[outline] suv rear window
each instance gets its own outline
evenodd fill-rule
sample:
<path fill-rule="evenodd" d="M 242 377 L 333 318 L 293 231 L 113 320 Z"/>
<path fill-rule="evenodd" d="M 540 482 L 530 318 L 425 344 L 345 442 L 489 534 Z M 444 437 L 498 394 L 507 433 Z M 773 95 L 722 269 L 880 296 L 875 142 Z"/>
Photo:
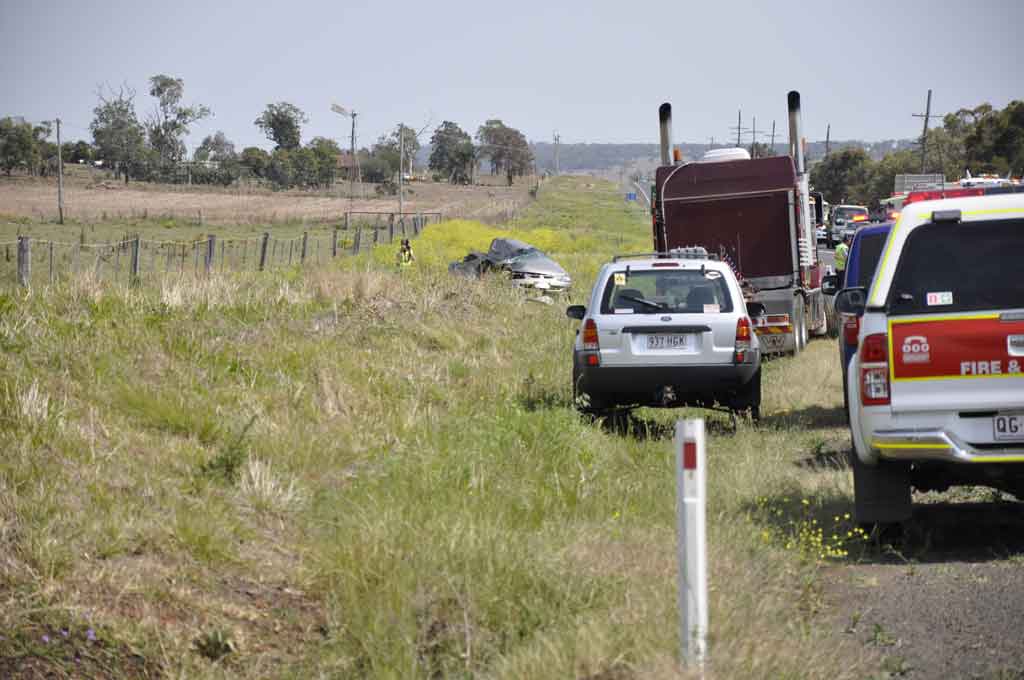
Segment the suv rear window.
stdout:
<path fill-rule="evenodd" d="M 887 237 L 887 232 L 861 236 L 858 246 L 858 278 L 854 286 L 869 288 L 880 258 L 882 249 Z"/>
<path fill-rule="evenodd" d="M 732 311 L 733 305 L 725 278 L 721 272 L 711 269 L 702 272 L 698 270 L 666 269 L 632 270 L 628 273 L 624 270 L 611 273 L 602 300 L 602 314 L 627 313 L 645 314 L 674 313 L 727 313 Z"/>
<path fill-rule="evenodd" d="M 1024 219 L 959 224 L 945 223 L 923 225 L 912 232 L 903 248 L 890 291 L 887 311 L 894 315 L 1002 309 L 1024 307 L 1024 276 L 1021 271 L 1021 264 L 1024 260 Z"/>

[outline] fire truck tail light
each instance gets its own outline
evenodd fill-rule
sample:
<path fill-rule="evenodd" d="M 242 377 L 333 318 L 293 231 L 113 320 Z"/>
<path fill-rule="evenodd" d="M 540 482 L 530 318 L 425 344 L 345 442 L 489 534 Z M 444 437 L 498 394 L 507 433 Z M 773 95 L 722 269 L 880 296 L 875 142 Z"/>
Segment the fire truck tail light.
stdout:
<path fill-rule="evenodd" d="M 890 405 L 890 393 L 887 336 L 884 332 L 867 336 L 864 340 L 860 349 L 860 383 L 861 403 L 866 406 Z"/>

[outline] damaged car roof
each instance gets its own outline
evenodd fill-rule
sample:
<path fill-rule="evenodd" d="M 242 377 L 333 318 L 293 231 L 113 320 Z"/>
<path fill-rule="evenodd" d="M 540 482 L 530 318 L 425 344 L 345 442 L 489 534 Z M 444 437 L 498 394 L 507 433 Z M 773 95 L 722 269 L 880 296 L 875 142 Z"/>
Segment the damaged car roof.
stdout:
<path fill-rule="evenodd" d="M 558 290 L 568 288 L 571 283 L 571 279 L 563 267 L 535 246 L 517 239 L 505 238 L 494 238 L 487 253 L 471 252 L 462 261 L 451 263 L 448 268 L 451 273 L 466 276 L 477 277 L 492 269 L 508 271 L 517 285 Z"/>

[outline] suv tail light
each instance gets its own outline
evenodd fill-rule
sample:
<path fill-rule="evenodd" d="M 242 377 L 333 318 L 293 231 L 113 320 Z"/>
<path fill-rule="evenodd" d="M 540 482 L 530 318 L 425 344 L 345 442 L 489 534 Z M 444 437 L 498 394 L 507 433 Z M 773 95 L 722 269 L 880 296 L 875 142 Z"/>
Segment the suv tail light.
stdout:
<path fill-rule="evenodd" d="M 749 318 L 744 316 L 739 318 L 736 325 L 735 340 L 734 359 L 735 363 L 744 363 L 746 359 L 746 353 L 750 350 L 751 332 L 751 323 Z"/>
<path fill-rule="evenodd" d="M 860 350 L 860 370 L 861 402 L 865 406 L 890 405 L 889 365 L 888 361 L 887 336 L 884 332 L 867 336 L 864 340 Z"/>
<path fill-rule="evenodd" d="M 582 341 L 584 353 L 584 360 L 587 366 L 596 366 L 600 365 L 599 349 L 599 340 L 598 331 L 595 320 L 591 318 L 586 320 L 582 332 Z"/>
<path fill-rule="evenodd" d="M 859 333 L 860 323 L 860 317 L 855 314 L 842 314 L 843 337 L 845 345 L 853 347 L 856 346 Z"/>

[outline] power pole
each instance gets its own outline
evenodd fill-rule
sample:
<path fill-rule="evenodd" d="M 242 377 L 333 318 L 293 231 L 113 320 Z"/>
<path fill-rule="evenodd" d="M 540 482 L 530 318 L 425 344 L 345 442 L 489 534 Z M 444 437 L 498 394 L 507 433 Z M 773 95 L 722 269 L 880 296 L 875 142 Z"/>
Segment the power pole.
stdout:
<path fill-rule="evenodd" d="M 830 152 L 830 123 L 827 126 L 826 138 L 825 143 L 826 148 L 825 155 L 828 156 Z"/>
<path fill-rule="evenodd" d="M 923 117 L 924 119 L 923 130 L 921 140 L 921 172 L 923 175 L 926 171 L 926 159 L 927 137 L 930 115 L 932 92 L 931 88 L 928 91 L 926 103 L 926 110 Z"/>
<path fill-rule="evenodd" d="M 750 154 L 753 159 L 756 149 L 756 138 L 757 134 L 756 127 L 756 115 L 752 120 L 752 140 Z"/>
<path fill-rule="evenodd" d="M 556 176 L 560 174 L 560 166 L 559 155 L 560 135 L 556 132 L 553 133 L 554 151 L 554 158 L 555 174 Z"/>
<path fill-rule="evenodd" d="M 772 123 L 771 140 L 771 152 L 774 156 L 774 148 L 776 129 L 776 122 L 774 119 Z"/>
<path fill-rule="evenodd" d="M 732 131 L 735 131 L 736 135 L 736 142 L 735 147 L 742 147 L 741 137 L 743 133 L 749 130 L 746 128 L 742 127 L 742 111 L 738 110 L 737 126 L 732 127 L 728 128 Z"/>
<path fill-rule="evenodd" d="M 64 223 L 64 210 L 63 187 L 63 169 L 62 160 L 61 137 L 60 129 L 61 121 L 58 116 L 55 121 L 56 125 L 57 150 L 58 162 L 58 206 L 59 222 L 62 226 Z"/>
<path fill-rule="evenodd" d="M 400 220 L 403 219 L 402 214 L 404 213 L 403 192 L 404 156 L 404 124 L 400 123 L 399 126 L 399 166 L 398 189 L 398 199 Z"/>
<path fill-rule="evenodd" d="M 716 137 L 712 136 L 708 138 L 709 142 L 709 148 L 713 149 L 715 146 L 715 138 Z"/>

